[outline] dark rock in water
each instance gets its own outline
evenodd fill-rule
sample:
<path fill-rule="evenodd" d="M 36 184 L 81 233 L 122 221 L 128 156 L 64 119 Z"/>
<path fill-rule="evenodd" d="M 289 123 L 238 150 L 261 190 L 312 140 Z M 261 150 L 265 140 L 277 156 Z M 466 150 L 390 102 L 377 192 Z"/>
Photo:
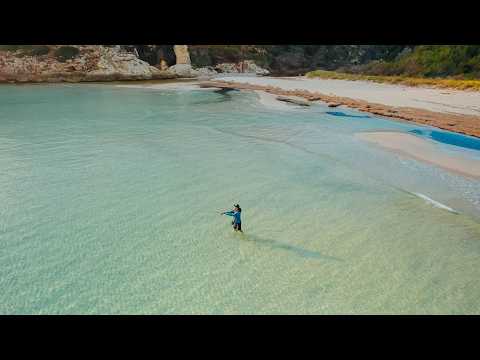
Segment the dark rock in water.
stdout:
<path fill-rule="evenodd" d="M 366 115 L 352 115 L 341 112 L 340 112 L 329 111 L 325 113 L 327 114 L 340 117 L 358 118 L 370 118 L 370 116 Z"/>
<path fill-rule="evenodd" d="M 224 94 L 228 93 L 232 91 L 239 92 L 237 91 L 241 91 L 240 90 L 232 88 L 222 88 L 218 90 L 213 91 L 216 93 L 223 94 Z"/>
<path fill-rule="evenodd" d="M 340 106 L 342 104 L 336 103 L 330 103 L 329 102 L 328 107 L 332 108 Z"/>
<path fill-rule="evenodd" d="M 287 102 L 302 106 L 311 106 L 309 105 L 311 104 L 306 101 L 299 99 L 287 97 L 280 96 L 276 98 L 276 99 L 280 101 Z"/>

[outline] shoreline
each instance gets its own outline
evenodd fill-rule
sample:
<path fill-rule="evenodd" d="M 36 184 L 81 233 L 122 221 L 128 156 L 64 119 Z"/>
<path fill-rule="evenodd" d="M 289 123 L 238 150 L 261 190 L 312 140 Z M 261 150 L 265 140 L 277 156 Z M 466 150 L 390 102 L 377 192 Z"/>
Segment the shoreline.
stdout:
<path fill-rule="evenodd" d="M 238 79 L 230 80 L 215 79 L 199 83 L 200 87 L 232 88 L 230 89 L 264 91 L 271 94 L 282 96 L 294 96 L 303 98 L 310 102 L 314 102 L 318 101 L 327 103 L 329 107 L 347 106 L 347 107 L 372 114 L 387 117 L 393 120 L 400 120 L 412 122 L 423 125 L 431 126 L 450 131 L 480 138 L 480 115 L 472 115 L 464 112 L 471 112 L 475 113 L 477 110 L 475 105 L 471 108 L 459 108 L 465 113 L 455 112 L 440 112 L 420 107 L 404 106 L 395 106 L 372 102 L 361 99 L 337 95 L 332 93 L 328 95 L 317 90 L 312 90 L 313 86 L 308 89 L 297 89 L 299 88 L 289 89 L 285 87 L 263 84 L 252 84 L 248 82 L 238 81 Z M 286 81 L 293 82 L 295 79 L 298 82 L 312 81 L 307 79 L 294 78 Z M 423 105 L 425 108 L 428 102 L 425 100 Z M 380 86 L 390 86 L 385 84 L 376 84 Z M 433 102 L 431 108 L 437 106 Z M 402 91 L 401 88 L 397 91 Z M 306 84 L 315 85 L 311 83 Z"/>
<path fill-rule="evenodd" d="M 443 151 L 436 145 L 414 135 L 398 132 L 383 131 L 379 132 L 362 132 L 355 135 L 357 138 L 398 154 L 431 164 L 452 172 L 478 180 L 480 177 L 480 162 L 476 160 L 465 158 L 467 157 L 456 156 Z"/>
<path fill-rule="evenodd" d="M 0 85 L 14 85 L 59 84 L 70 84 L 93 83 L 114 83 L 118 82 L 122 83 L 137 82 L 153 82 L 173 80 L 196 80 L 195 78 L 179 77 L 175 75 L 163 74 L 156 75 L 151 78 L 146 78 L 139 75 L 111 74 L 97 74 L 93 75 L 79 74 L 57 73 L 59 74 L 51 74 L 34 77 L 25 77 L 25 79 L 17 79 L 13 80 L 0 78 Z"/>
<path fill-rule="evenodd" d="M 182 77 L 147 79 L 103 79 L 71 81 L 9 82 L 0 82 L 0 86 L 6 85 L 87 84 L 108 84 L 123 87 L 132 87 L 157 88 L 157 85 L 177 84 L 186 83 L 202 88 L 232 89 L 252 91 L 257 93 L 262 92 L 271 95 L 268 101 L 271 105 L 275 102 L 281 103 L 276 96 L 303 99 L 308 103 L 322 102 L 333 108 L 340 106 L 344 106 L 364 112 L 385 117 L 397 121 L 413 122 L 422 125 L 426 125 L 453 132 L 480 138 L 480 93 L 479 94 L 478 105 L 466 106 L 458 106 L 431 101 L 431 108 L 435 108 L 438 104 L 450 107 L 453 111 L 435 111 L 425 108 L 410 106 L 394 106 L 383 103 L 369 101 L 362 99 L 338 95 L 342 89 L 354 83 L 361 83 L 361 81 L 337 80 L 323 80 L 328 82 L 323 86 L 334 92 L 327 93 L 318 90 L 324 90 L 311 81 L 317 81 L 301 77 L 231 77 L 217 76 L 219 77 L 203 80 L 198 78 Z M 400 95 L 414 88 L 388 84 L 375 84 L 392 92 L 391 87 L 395 86 L 395 91 Z M 419 105 L 425 106 L 429 101 L 418 101 Z M 367 98 L 371 89 L 366 88 L 364 92 Z M 328 88 L 331 82 L 336 82 L 334 87 Z M 274 85 L 269 85 L 268 82 L 279 83 Z M 291 87 L 298 85 L 304 88 Z M 468 99 L 470 103 L 476 99 Z M 250 83 L 253 79 L 257 84 Z M 391 99 L 394 94 L 389 94 Z M 440 93 L 446 95 L 445 91 Z"/>

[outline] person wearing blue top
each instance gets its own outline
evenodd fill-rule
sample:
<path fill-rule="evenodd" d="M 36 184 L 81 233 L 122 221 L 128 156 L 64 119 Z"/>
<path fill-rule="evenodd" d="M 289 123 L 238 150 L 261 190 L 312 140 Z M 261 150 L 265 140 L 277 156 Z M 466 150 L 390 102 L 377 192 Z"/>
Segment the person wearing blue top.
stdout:
<path fill-rule="evenodd" d="M 232 216 L 233 218 L 232 225 L 234 230 L 237 231 L 243 232 L 241 228 L 241 209 L 239 205 L 235 203 L 234 208 L 232 211 L 223 212 L 222 215 Z"/>

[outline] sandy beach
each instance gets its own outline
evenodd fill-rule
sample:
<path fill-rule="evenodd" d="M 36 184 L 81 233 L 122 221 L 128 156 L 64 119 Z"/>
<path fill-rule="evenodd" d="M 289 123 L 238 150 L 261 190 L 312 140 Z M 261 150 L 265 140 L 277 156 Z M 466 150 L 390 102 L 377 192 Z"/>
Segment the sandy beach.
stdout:
<path fill-rule="evenodd" d="M 480 116 L 480 92 L 402 86 L 389 84 L 382 84 L 365 81 L 356 81 L 325 79 L 308 79 L 304 77 L 281 78 L 261 77 L 241 77 L 229 76 L 216 78 L 216 80 L 266 86 L 277 87 L 286 90 L 305 90 L 311 92 L 317 92 L 331 96 L 343 97 L 395 107 L 408 107 L 443 113 L 451 113 Z"/>
<path fill-rule="evenodd" d="M 396 132 L 372 132 L 370 133 L 358 133 L 356 136 L 361 139 L 372 143 L 385 149 L 435 165 L 452 172 L 477 179 L 480 179 L 480 162 L 469 158 L 453 155 L 444 151 L 434 143 L 409 134 Z"/>

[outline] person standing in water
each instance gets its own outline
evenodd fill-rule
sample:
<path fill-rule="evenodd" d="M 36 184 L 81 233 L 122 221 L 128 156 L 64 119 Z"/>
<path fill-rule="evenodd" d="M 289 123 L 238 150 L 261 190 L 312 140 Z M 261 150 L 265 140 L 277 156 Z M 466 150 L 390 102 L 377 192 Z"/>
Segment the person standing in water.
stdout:
<path fill-rule="evenodd" d="M 235 203 L 233 211 L 223 212 L 222 215 L 232 216 L 234 218 L 232 222 L 233 229 L 236 231 L 238 231 L 243 232 L 241 228 L 241 209 L 239 205 Z"/>

